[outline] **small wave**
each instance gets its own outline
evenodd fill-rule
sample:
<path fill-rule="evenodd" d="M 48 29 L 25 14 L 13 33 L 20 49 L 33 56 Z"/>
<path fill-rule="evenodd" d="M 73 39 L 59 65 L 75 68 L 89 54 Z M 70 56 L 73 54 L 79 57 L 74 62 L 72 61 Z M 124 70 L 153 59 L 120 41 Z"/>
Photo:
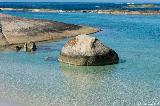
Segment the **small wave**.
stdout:
<path fill-rule="evenodd" d="M 129 4 L 136 4 L 134 3 L 126 3 Z"/>
<path fill-rule="evenodd" d="M 38 9 L 32 9 L 33 12 L 40 12 L 40 10 Z"/>
<path fill-rule="evenodd" d="M 99 8 L 101 6 L 96 6 L 94 7 Z"/>

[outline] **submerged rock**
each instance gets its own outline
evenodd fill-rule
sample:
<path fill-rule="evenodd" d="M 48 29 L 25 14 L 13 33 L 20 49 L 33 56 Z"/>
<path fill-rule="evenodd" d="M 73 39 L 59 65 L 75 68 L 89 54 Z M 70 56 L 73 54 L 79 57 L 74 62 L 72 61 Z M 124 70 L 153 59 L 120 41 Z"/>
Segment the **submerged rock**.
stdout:
<path fill-rule="evenodd" d="M 45 61 L 49 61 L 53 60 L 53 57 L 48 56 L 44 58 Z"/>
<path fill-rule="evenodd" d="M 113 50 L 103 45 L 99 40 L 94 37 L 91 37 L 87 35 L 80 35 L 68 41 L 62 49 L 59 57 L 59 61 L 70 64 L 85 66 L 105 65 L 113 64 L 117 64 L 119 60 L 118 54 Z"/>

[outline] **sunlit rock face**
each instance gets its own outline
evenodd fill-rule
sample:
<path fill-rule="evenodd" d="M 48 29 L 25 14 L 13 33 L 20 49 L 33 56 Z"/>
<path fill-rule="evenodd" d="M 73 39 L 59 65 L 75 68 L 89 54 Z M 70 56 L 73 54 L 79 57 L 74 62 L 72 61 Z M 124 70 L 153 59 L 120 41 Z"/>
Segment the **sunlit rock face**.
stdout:
<path fill-rule="evenodd" d="M 2 47 L 8 44 L 8 43 L 5 37 L 4 36 L 2 29 L 1 19 L 0 21 L 0 47 Z"/>
<path fill-rule="evenodd" d="M 99 31 L 99 29 L 89 27 L 85 26 L 71 24 L 67 24 L 62 22 L 53 21 L 37 19 L 30 19 L 18 17 L 13 16 L 0 13 L 0 38 L 2 37 L 5 39 L 0 40 L 0 45 L 8 45 L 23 44 L 29 42 L 40 42 L 44 41 L 61 39 L 67 37 L 75 36 L 81 34 L 86 34 L 95 33 Z M 8 43 L 3 43 L 6 41 Z M 2 31 L 3 33 L 3 34 L 1 33 Z"/>
<path fill-rule="evenodd" d="M 118 54 L 113 50 L 108 47 L 107 47 L 100 42 L 99 40 L 94 37 L 91 37 L 87 35 L 79 35 L 74 38 L 68 41 L 62 49 L 60 54 L 59 61 L 70 64 L 84 66 L 91 66 L 102 65 L 117 64 L 119 60 Z"/>

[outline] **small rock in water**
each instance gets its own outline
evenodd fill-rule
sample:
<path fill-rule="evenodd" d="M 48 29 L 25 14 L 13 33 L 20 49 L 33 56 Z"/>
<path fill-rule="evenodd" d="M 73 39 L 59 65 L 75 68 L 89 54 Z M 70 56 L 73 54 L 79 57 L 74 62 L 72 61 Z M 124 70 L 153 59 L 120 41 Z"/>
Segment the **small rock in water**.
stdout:
<path fill-rule="evenodd" d="M 36 44 L 33 42 L 29 43 L 25 43 L 23 49 L 24 47 L 24 51 L 29 52 L 38 50 L 37 49 Z"/>
<path fill-rule="evenodd" d="M 89 35 L 80 35 L 68 41 L 62 49 L 59 57 L 59 61 L 70 64 L 84 66 L 89 66 L 104 65 L 117 64 L 119 62 L 119 58 L 117 53 L 113 50 L 108 47 L 104 46 L 99 40 L 94 37 L 90 37 Z"/>
<path fill-rule="evenodd" d="M 36 51 L 37 49 L 36 45 L 33 41 L 33 43 L 31 43 L 30 48 L 32 51 Z"/>
<path fill-rule="evenodd" d="M 23 48 L 19 46 L 18 46 L 14 47 L 16 48 L 16 51 L 19 51 Z"/>

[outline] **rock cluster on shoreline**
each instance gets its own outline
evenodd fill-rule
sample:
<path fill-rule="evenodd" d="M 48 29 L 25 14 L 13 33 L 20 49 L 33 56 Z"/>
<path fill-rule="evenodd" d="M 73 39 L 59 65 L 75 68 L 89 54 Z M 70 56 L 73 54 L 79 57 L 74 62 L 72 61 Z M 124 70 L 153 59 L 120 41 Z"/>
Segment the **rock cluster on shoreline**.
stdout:
<path fill-rule="evenodd" d="M 17 44 L 23 44 L 27 42 L 39 42 L 44 41 L 61 39 L 67 37 L 75 36 L 81 34 L 90 34 L 99 31 L 99 29 L 84 26 L 69 24 L 63 23 L 61 22 L 44 20 L 36 19 L 31 19 L 21 18 L 13 16 L 2 14 L 0 14 L 0 27 L 1 25 L 0 32 L 0 46 L 14 45 Z"/>

